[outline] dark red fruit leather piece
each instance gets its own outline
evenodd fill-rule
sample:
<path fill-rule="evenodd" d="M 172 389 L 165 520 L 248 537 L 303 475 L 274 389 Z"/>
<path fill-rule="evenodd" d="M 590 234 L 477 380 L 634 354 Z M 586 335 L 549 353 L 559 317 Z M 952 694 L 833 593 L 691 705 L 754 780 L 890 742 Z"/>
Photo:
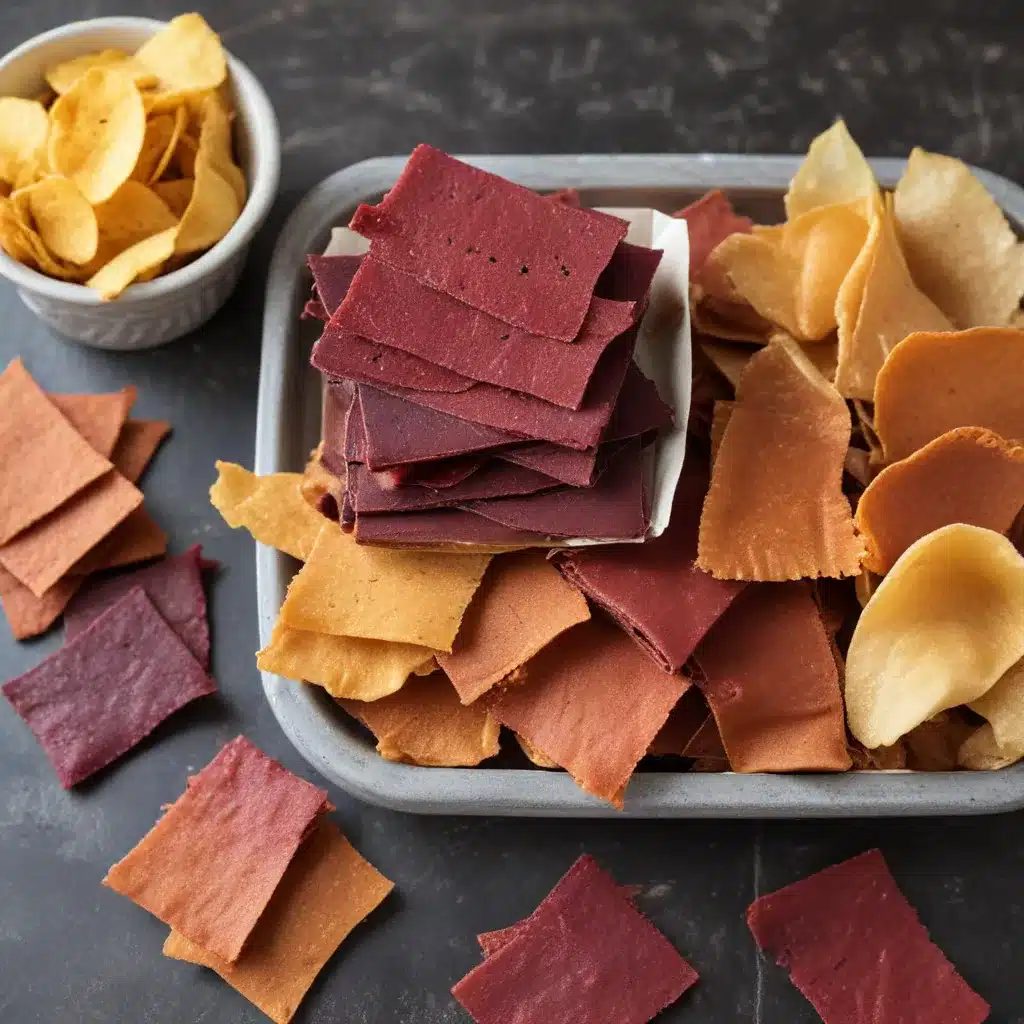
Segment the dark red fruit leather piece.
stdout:
<path fill-rule="evenodd" d="M 200 571 L 202 555 L 200 545 L 194 545 L 181 555 L 173 556 L 141 569 L 96 581 L 79 591 L 69 605 L 64 617 L 66 639 L 70 640 L 87 628 L 100 614 L 135 587 L 141 587 L 157 611 L 178 636 L 204 669 L 209 667 L 210 645 L 206 598 Z"/>
<path fill-rule="evenodd" d="M 693 652 L 699 642 L 746 584 L 740 581 L 719 580 L 695 567 L 699 522 L 708 484 L 707 467 L 691 452 L 686 461 L 675 498 L 670 525 L 662 535 L 641 545 L 608 546 L 560 552 L 555 563 L 564 576 L 596 603 L 605 608 L 665 671 L 679 671 Z"/>
<path fill-rule="evenodd" d="M 439 509 L 420 512 L 360 516 L 356 522 L 356 538 L 358 542 L 399 546 L 424 546 L 461 543 L 503 545 L 527 545 L 544 541 L 545 537 L 540 534 L 514 530 L 487 519 L 459 509 Z"/>
<path fill-rule="evenodd" d="M 980 1024 L 989 1017 L 990 1005 L 969 987 L 930 937 L 893 878 L 879 850 L 871 850 L 756 900 L 747 910 L 747 922 L 759 946 L 789 970 L 792 981 L 827 1024 Z"/>
<path fill-rule="evenodd" d="M 594 482 L 598 448 L 579 451 L 548 442 L 532 442 L 517 447 L 506 449 L 496 453 L 498 457 L 515 464 L 543 473 L 571 486 L 588 487 Z"/>
<path fill-rule="evenodd" d="M 194 699 L 216 691 L 216 684 L 155 608 L 141 587 L 136 586 L 103 611 L 91 624 L 38 666 L 4 685 L 3 694 L 29 726 L 54 767 L 63 788 L 77 784 L 130 750 L 171 714 Z"/>
<path fill-rule="evenodd" d="M 313 275 L 316 294 L 328 315 L 333 315 L 345 297 L 364 257 L 360 255 L 335 255 L 327 256 L 311 254 L 307 256 L 307 263 Z"/>
<path fill-rule="evenodd" d="M 544 196 L 546 200 L 578 208 L 582 205 L 578 190 L 571 188 L 564 188 L 555 191 Z"/>
<path fill-rule="evenodd" d="M 701 271 L 710 253 L 726 238 L 734 233 L 751 233 L 753 223 L 749 218 L 740 216 L 735 213 L 729 200 L 721 190 L 715 189 L 707 193 L 695 202 L 672 215 L 677 218 L 686 220 L 689 234 L 690 260 L 690 281 L 698 281 Z"/>
<path fill-rule="evenodd" d="M 643 311 L 653 278 L 662 258 L 662 251 L 625 242 L 621 242 L 595 285 L 595 297 L 619 301 L 635 301 L 638 311 Z"/>
<path fill-rule="evenodd" d="M 415 148 L 399 179 L 377 206 L 360 205 L 349 226 L 371 240 L 371 254 L 431 287 L 528 332 L 571 343 L 579 333 L 598 279 L 629 226 L 618 218 L 544 199 L 533 191 L 470 166 L 426 145 Z"/>
<path fill-rule="evenodd" d="M 666 429 L 674 424 L 673 410 L 661 398 L 654 383 L 646 377 L 636 364 L 631 362 L 629 366 L 612 416 L 602 436 L 602 442 L 616 441 L 645 435 L 651 432 Z"/>
<path fill-rule="evenodd" d="M 449 459 L 427 464 L 412 464 L 395 468 L 381 472 L 390 477 L 390 486 L 419 486 L 440 489 L 450 488 L 460 483 L 476 472 L 490 460 L 487 455 Z"/>
<path fill-rule="evenodd" d="M 697 982 L 699 976 L 671 944 L 634 906 L 617 885 L 589 856 L 581 857 L 532 915 L 515 927 L 515 935 L 452 988 L 453 995 L 479 1024 L 645 1024 Z"/>

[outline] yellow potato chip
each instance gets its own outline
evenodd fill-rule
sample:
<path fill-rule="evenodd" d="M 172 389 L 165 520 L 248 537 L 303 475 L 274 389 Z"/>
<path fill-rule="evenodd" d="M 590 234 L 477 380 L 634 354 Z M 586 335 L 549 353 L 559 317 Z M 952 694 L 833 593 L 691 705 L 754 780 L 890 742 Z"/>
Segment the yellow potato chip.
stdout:
<path fill-rule="evenodd" d="M 524 737 L 515 733 L 515 737 L 526 758 L 537 767 L 550 770 L 559 768 L 559 765 L 553 760 L 541 752 L 537 747 Z"/>
<path fill-rule="evenodd" d="M 200 149 L 195 166 L 195 179 L 189 204 L 181 218 L 175 249 L 177 255 L 188 255 L 208 249 L 225 236 L 239 216 L 240 208 L 234 189 L 214 168 Z"/>
<path fill-rule="evenodd" d="M 285 552 L 300 560 L 307 558 L 325 521 L 303 498 L 299 488 L 303 475 L 296 473 L 277 473 L 259 477 L 236 464 L 217 461 L 218 479 L 210 489 L 210 501 L 231 528 L 245 527 L 257 541 Z"/>
<path fill-rule="evenodd" d="M 465 611 L 480 582 L 492 556 L 475 554 L 449 554 L 378 548 L 358 544 L 335 523 L 326 522 L 302 570 L 292 579 L 280 616 L 282 622 L 293 628 L 333 634 L 408 643 L 450 652 Z"/>
<path fill-rule="evenodd" d="M 194 186 L 194 178 L 181 178 L 155 182 L 151 187 L 153 191 L 166 205 L 179 220 L 186 210 L 191 199 Z"/>
<path fill-rule="evenodd" d="M 235 193 L 240 209 L 246 202 L 246 187 L 244 175 L 233 159 L 231 124 L 231 116 L 225 100 L 219 93 L 212 93 L 204 99 L 200 113 L 201 125 L 199 143 L 206 151 L 213 167 L 231 186 Z"/>
<path fill-rule="evenodd" d="M 198 150 L 198 139 L 186 131 L 181 136 L 175 151 L 174 160 L 178 170 L 183 178 L 194 179 L 195 171 L 195 161 Z"/>
<path fill-rule="evenodd" d="M 880 192 L 873 172 L 843 121 L 839 119 L 833 126 L 815 138 L 810 145 L 806 158 L 794 176 L 784 199 L 787 217 L 792 220 L 818 207 L 855 202 L 860 199 L 876 200 Z"/>
<path fill-rule="evenodd" d="M 0 203 L 0 235 L 6 252 L 20 262 L 49 276 L 65 281 L 78 281 L 84 279 L 85 269 L 64 262 L 51 254 L 34 228 L 27 222 L 24 213 L 12 199 L 3 199 Z"/>
<path fill-rule="evenodd" d="M 1006 325 L 1019 306 L 1024 289 L 1024 248 L 996 202 L 963 161 L 914 148 L 895 192 L 895 212 L 900 238 L 911 273 L 918 287 L 935 303 L 958 329 Z"/>
<path fill-rule="evenodd" d="M 866 748 L 889 745 L 941 711 L 980 699 L 1024 653 L 1024 559 L 1003 535 L 978 527 L 955 523 L 935 531 L 909 547 L 878 587 L 859 618 L 847 654 L 845 694 L 850 731 Z"/>
<path fill-rule="evenodd" d="M 987 693 L 970 703 L 970 708 L 987 720 L 986 724 L 965 740 L 960 749 L 958 760 L 961 765 L 968 768 L 989 770 L 1006 767 L 1024 758 L 1024 658 L 1010 667 Z"/>
<path fill-rule="evenodd" d="M 46 80 L 53 92 L 59 95 L 68 91 L 82 74 L 93 68 L 113 69 L 128 75 L 139 89 L 155 86 L 158 80 L 155 74 L 143 66 L 130 55 L 118 49 L 109 49 L 79 56 L 47 69 L 45 73 Z"/>
<path fill-rule="evenodd" d="M 211 92 L 206 89 L 171 89 L 167 90 L 151 90 L 143 93 L 143 103 L 148 117 L 166 114 L 176 114 L 178 110 L 184 109 L 188 119 L 197 114 L 201 107 L 203 101 Z"/>
<path fill-rule="evenodd" d="M 274 626 L 270 644 L 257 653 L 257 665 L 260 670 L 320 686 L 334 697 L 366 701 L 376 701 L 400 689 L 411 675 L 428 674 L 437 668 L 433 650 L 421 646 L 295 630 L 277 621 Z"/>
<path fill-rule="evenodd" d="M 360 720 L 378 738 L 377 750 L 384 759 L 435 767 L 474 766 L 498 753 L 500 726 L 478 704 L 463 705 L 448 679 L 441 672 L 429 676 L 412 679 L 396 693 L 370 703 L 345 700 L 339 702 L 347 712 Z"/>
<path fill-rule="evenodd" d="M 179 89 L 212 89 L 220 85 L 226 78 L 227 70 L 225 55 L 218 37 L 198 12 L 177 16 L 146 42 L 135 54 L 135 59 L 156 74 L 162 84 Z"/>
<path fill-rule="evenodd" d="M 163 114 L 148 117 L 143 146 L 131 175 L 132 179 L 149 185 L 159 179 L 173 155 L 184 124 L 188 116 L 182 107 L 173 113 Z"/>
<path fill-rule="evenodd" d="M 160 265 L 172 255 L 177 229 L 172 227 L 139 242 L 122 252 L 85 282 L 91 288 L 98 292 L 103 299 L 108 300 L 115 298 L 128 286 L 152 268 Z"/>
<path fill-rule="evenodd" d="M 108 68 L 93 68 L 78 78 L 67 92 L 60 96 L 51 109 L 48 160 L 52 169 L 73 181 L 93 205 L 108 200 L 130 176 L 142 149 L 146 131 L 145 114 L 140 93 L 129 77 Z"/>
<path fill-rule="evenodd" d="M 1024 330 L 1012 328 L 976 328 L 961 332 L 912 334 L 893 349 L 878 375 L 875 390 L 874 425 L 888 463 L 903 459 L 944 433 L 961 426 L 985 427 L 1007 440 L 1024 441 Z"/>
<path fill-rule="evenodd" d="M 855 578 L 855 592 L 858 602 L 862 609 L 867 605 L 881 581 L 881 577 L 869 571 L 865 570 Z"/>
<path fill-rule="evenodd" d="M 952 331 L 953 326 L 940 309 L 917 288 L 913 281 L 897 237 L 891 195 L 887 195 L 884 205 L 876 215 L 861 253 L 840 289 L 836 307 L 839 343 L 839 363 L 836 375 L 836 387 L 844 397 L 872 400 L 877 375 L 892 348 L 910 334 L 919 331 Z"/>
<path fill-rule="evenodd" d="M 16 205 L 22 202 L 45 246 L 57 258 L 76 264 L 86 264 L 96 256 L 99 237 L 97 218 L 93 208 L 73 183 L 68 179 L 51 175 L 11 196 Z"/>
<path fill-rule="evenodd" d="M 4 96 L 0 101 L 0 179 L 16 186 L 23 181 L 18 177 L 26 166 L 32 167 L 38 164 L 39 156 L 45 149 L 49 131 L 48 113 L 39 101 Z"/>

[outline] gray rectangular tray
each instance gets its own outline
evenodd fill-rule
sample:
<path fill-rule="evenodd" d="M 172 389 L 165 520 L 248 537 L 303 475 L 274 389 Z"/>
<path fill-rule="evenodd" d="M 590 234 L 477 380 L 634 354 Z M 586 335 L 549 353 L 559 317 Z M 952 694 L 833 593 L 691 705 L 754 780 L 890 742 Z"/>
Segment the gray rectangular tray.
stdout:
<path fill-rule="evenodd" d="M 832 775 L 703 774 L 639 771 L 628 785 L 623 813 L 582 792 L 566 773 L 512 768 L 434 769 L 387 762 L 378 756 L 369 737 L 335 706 L 323 690 L 263 673 L 264 692 L 286 735 L 313 767 L 346 790 L 371 803 L 412 812 L 531 816 L 740 817 L 833 817 L 962 814 L 1010 811 L 1024 806 L 1024 767 L 980 773 L 855 772 Z M 257 474 L 300 470 L 320 436 L 320 377 L 307 364 L 316 327 L 298 319 L 310 287 L 304 255 L 324 249 L 332 226 L 345 224 L 359 202 L 374 202 L 394 183 L 406 160 L 394 157 L 364 161 L 330 176 L 307 195 L 290 218 L 277 244 L 269 275 L 263 333 L 255 464 Z M 801 158 L 704 155 L 637 155 L 465 157 L 470 162 L 541 191 L 577 187 L 587 206 L 650 206 L 670 213 L 714 186 L 727 189 L 740 210 L 764 222 L 782 219 L 781 197 Z M 297 564 L 287 556 L 257 544 L 257 584 L 261 641 L 265 645 Z M 978 170 L 978 175 L 1019 229 L 1024 222 L 1024 190 L 1000 176 Z M 881 183 L 893 186 L 904 168 L 901 160 L 879 159 L 872 162 Z"/>

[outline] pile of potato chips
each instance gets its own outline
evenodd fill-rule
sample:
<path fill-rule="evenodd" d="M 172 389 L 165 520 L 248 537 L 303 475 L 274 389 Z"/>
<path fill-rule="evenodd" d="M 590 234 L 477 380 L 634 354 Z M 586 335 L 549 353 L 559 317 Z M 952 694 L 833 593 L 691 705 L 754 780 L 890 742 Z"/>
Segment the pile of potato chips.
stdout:
<path fill-rule="evenodd" d="M 52 278 L 87 285 L 106 299 L 116 298 L 128 285 L 176 270 L 219 241 L 236 221 L 246 200 L 246 180 L 233 155 L 231 124 L 233 118 L 225 55 L 218 37 L 198 13 L 176 17 L 132 55 L 114 49 L 85 54 L 46 70 L 47 92 L 39 98 L 0 97 L 0 244 L 10 257 Z"/>

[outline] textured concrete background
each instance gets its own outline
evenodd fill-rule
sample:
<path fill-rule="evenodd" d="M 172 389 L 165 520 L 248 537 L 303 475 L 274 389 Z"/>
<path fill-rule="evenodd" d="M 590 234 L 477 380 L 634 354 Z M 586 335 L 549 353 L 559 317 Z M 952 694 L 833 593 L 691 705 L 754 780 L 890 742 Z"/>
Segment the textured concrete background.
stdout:
<path fill-rule="evenodd" d="M 126 761 L 72 794 L 63 793 L 20 719 L 0 705 L 0 1022 L 254 1023 L 265 1019 L 212 975 L 159 956 L 165 927 L 98 884 L 109 865 L 127 851 L 221 744 L 241 731 L 295 771 L 311 776 L 277 727 L 262 696 L 252 657 L 257 641 L 252 543 L 221 525 L 205 500 L 216 457 L 252 463 L 259 336 L 267 259 L 282 218 L 320 177 L 364 157 L 406 151 L 421 139 L 462 152 L 681 151 L 796 152 L 840 113 L 870 155 L 904 155 L 914 143 L 949 152 L 1019 180 L 1024 178 L 1024 25 L 1018 3 L 939 2 L 912 4 L 789 0 L 509 2 L 499 0 L 210 1 L 200 6 L 231 48 L 262 78 L 278 110 L 284 142 L 282 194 L 237 295 L 207 329 L 168 348 L 139 356 L 107 355 L 61 343 L 40 328 L 7 285 L 0 286 L 0 362 L 20 354 L 46 388 L 105 391 L 133 381 L 140 386 L 139 415 L 169 418 L 176 430 L 146 481 L 147 500 L 179 550 L 197 539 L 226 566 L 212 589 L 214 668 L 223 697 L 180 714 Z M 641 886 L 640 905 L 702 972 L 700 987 L 662 1018 L 667 1022 L 801 1024 L 818 1019 L 780 971 L 759 959 L 742 919 L 751 898 L 871 845 L 879 845 L 938 942 L 993 1006 L 992 1022 L 1024 1023 L 1024 822 L 1021 817 L 885 823 L 664 823 L 421 819 L 375 810 L 332 790 L 338 819 L 357 847 L 397 883 L 397 892 L 332 962 L 297 1019 L 302 1022 L 438 1024 L 468 1020 L 449 998 L 448 987 L 479 959 L 474 935 L 527 914 L 581 851 L 594 853 L 623 882 Z M 0 7 L 0 52 L 74 15 L 176 13 L 176 2 L 9 0 Z M 57 636 L 20 646 L 0 636 L 0 676 L 7 678 L 34 664 L 60 642 Z"/>

